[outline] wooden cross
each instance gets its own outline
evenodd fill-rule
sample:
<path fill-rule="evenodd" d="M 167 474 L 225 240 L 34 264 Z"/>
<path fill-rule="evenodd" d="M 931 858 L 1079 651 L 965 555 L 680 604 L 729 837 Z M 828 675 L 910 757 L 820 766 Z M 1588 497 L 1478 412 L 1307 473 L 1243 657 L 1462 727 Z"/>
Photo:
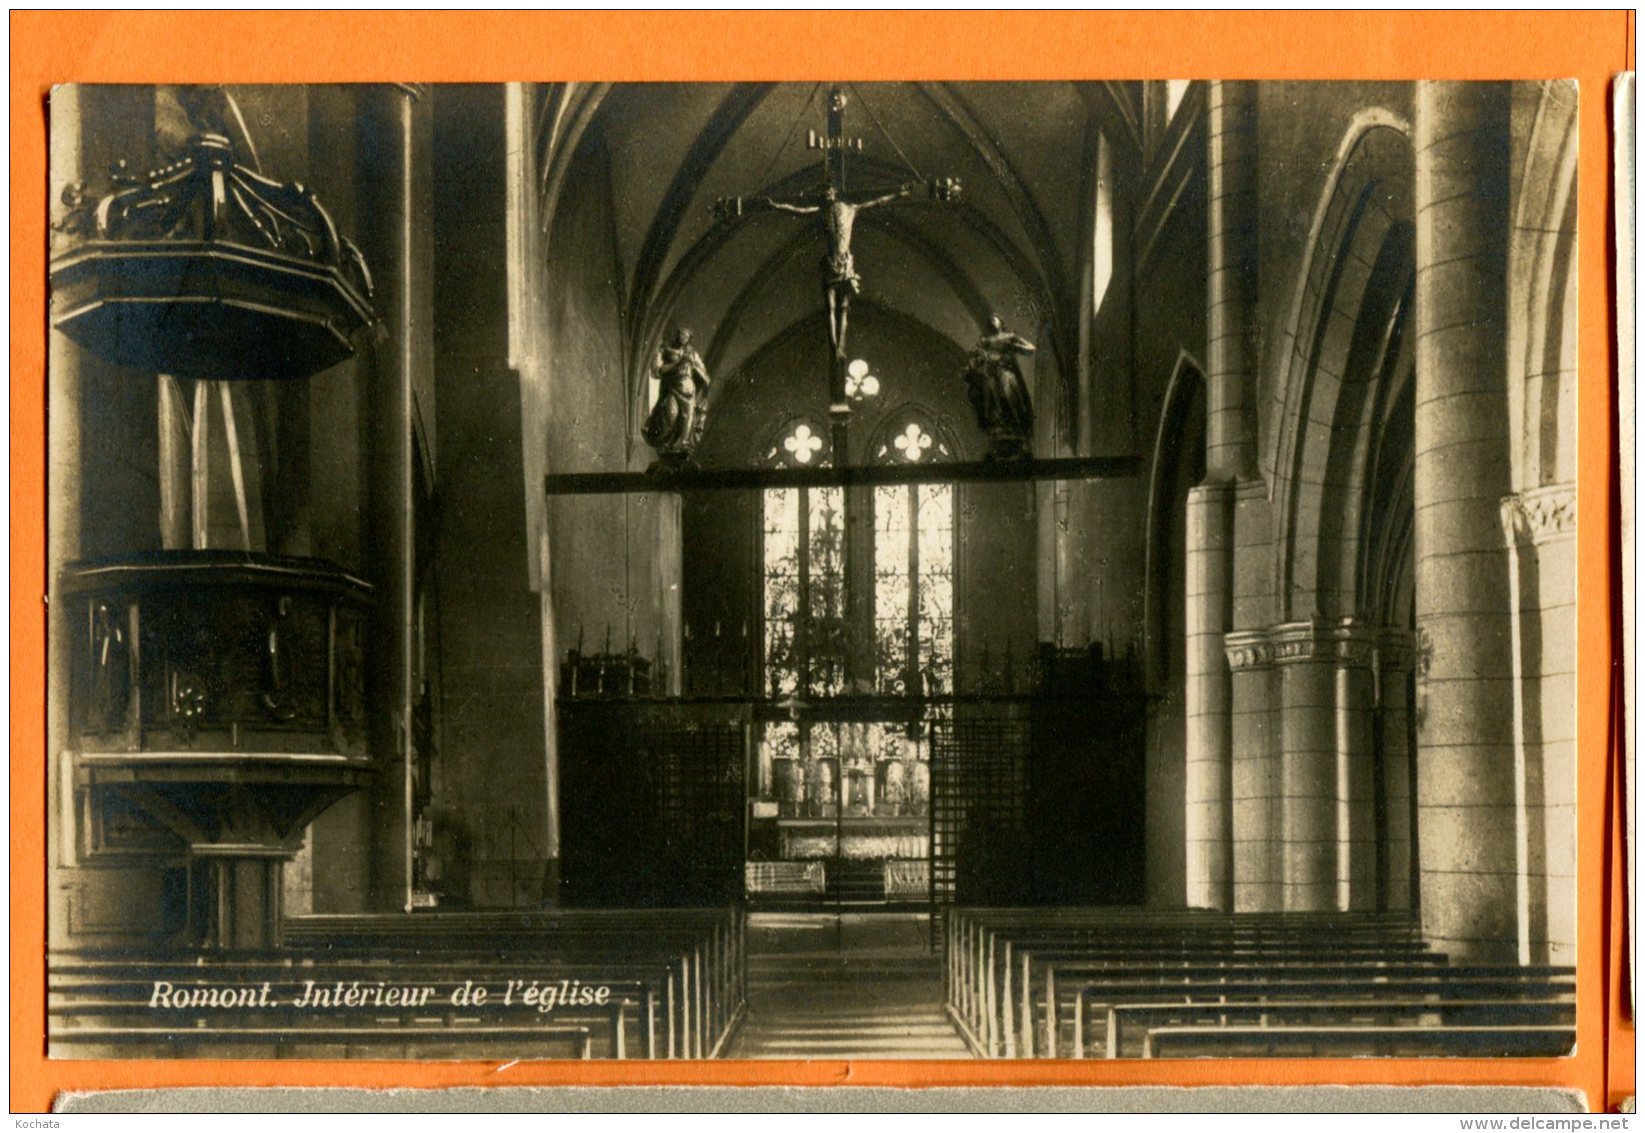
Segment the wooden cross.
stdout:
<path fill-rule="evenodd" d="M 864 139 L 860 137 L 851 138 L 844 135 L 844 116 L 845 98 L 842 90 L 836 86 L 830 93 L 826 125 L 827 135 L 819 135 L 813 130 L 808 130 L 808 149 L 823 151 L 826 183 L 842 194 L 845 190 L 845 155 L 848 150 L 863 151 Z"/>
<path fill-rule="evenodd" d="M 829 389 L 833 463 L 842 467 L 846 461 L 850 406 L 845 389 L 847 373 L 846 341 L 850 299 L 861 291 L 861 280 L 855 269 L 850 245 L 857 214 L 914 196 L 922 187 L 929 199 L 946 202 L 957 199 L 961 186 L 954 177 L 902 183 L 896 190 L 853 198 L 846 194 L 846 153 L 863 150 L 863 138 L 844 135 L 845 92 L 837 87 L 830 92 L 826 136 L 808 130 L 808 147 L 823 153 L 823 187 L 820 194 L 803 194 L 795 200 L 733 197 L 717 200 L 714 211 L 723 219 L 758 211 L 775 211 L 805 216 L 817 215 L 825 241 L 825 253 L 821 265 L 823 291 L 829 317 L 828 331 L 831 356 Z"/>

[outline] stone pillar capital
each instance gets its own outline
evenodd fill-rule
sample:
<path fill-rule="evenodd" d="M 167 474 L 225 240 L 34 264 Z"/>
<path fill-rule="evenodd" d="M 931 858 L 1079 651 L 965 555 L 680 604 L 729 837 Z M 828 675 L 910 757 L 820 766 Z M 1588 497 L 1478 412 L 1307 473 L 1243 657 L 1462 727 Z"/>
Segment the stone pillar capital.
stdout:
<path fill-rule="evenodd" d="M 1410 668 L 1413 649 L 1410 631 L 1389 627 L 1378 627 L 1349 616 L 1335 621 L 1317 619 L 1279 624 L 1263 629 L 1234 631 L 1225 635 L 1224 646 L 1230 670 L 1237 671 L 1300 663 L 1331 663 L 1338 667 L 1381 671 Z"/>
<path fill-rule="evenodd" d="M 1331 625 L 1323 621 L 1310 620 L 1300 622 L 1282 623 L 1271 628 L 1270 633 L 1275 662 L 1281 664 L 1321 662 L 1333 659 L 1335 651 Z"/>
<path fill-rule="evenodd" d="M 1538 545 L 1574 535 L 1576 523 L 1576 484 L 1559 484 L 1525 491 L 1504 497 L 1499 505 L 1504 532 L 1510 545 Z"/>
<path fill-rule="evenodd" d="M 1343 618 L 1332 628 L 1333 654 L 1339 667 L 1372 670 L 1376 669 L 1379 628 L 1356 618 Z"/>
<path fill-rule="evenodd" d="M 1333 653 L 1332 626 L 1323 621 L 1301 621 L 1279 624 L 1263 629 L 1237 632 L 1226 636 L 1225 643 L 1231 668 L 1245 668 L 1331 660 Z"/>
<path fill-rule="evenodd" d="M 1266 669 L 1273 664 L 1273 648 L 1267 630 L 1233 631 L 1225 635 L 1225 651 L 1230 669 L 1234 672 L 1257 669 Z"/>

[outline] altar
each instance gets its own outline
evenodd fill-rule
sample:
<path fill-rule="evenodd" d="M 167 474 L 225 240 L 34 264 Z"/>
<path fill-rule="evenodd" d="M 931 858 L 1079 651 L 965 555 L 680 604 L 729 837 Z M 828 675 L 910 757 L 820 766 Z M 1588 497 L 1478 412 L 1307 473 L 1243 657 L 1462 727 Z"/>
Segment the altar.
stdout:
<path fill-rule="evenodd" d="M 835 900 L 863 903 L 927 902 L 930 897 L 930 829 L 927 817 L 842 816 L 830 818 L 778 818 L 771 821 L 780 858 L 748 862 L 745 877 L 747 897 L 762 902 Z"/>
<path fill-rule="evenodd" d="M 850 860 L 895 859 L 922 859 L 929 855 L 929 820 L 916 818 L 848 817 L 834 818 L 793 818 L 776 820 L 784 860 L 809 860 L 839 857 Z"/>

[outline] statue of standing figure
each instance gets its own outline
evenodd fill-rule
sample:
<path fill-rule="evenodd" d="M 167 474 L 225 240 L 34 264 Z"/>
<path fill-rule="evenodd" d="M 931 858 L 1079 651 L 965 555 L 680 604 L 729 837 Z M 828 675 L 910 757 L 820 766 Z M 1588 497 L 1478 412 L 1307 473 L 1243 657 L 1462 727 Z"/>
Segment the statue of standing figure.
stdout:
<path fill-rule="evenodd" d="M 692 336 L 690 329 L 678 327 L 669 343 L 660 348 L 654 367 L 659 384 L 657 399 L 643 427 L 642 435 L 647 444 L 656 451 L 664 464 L 683 464 L 695 450 L 701 439 L 706 420 L 706 396 L 711 380 L 701 358 L 691 344 Z"/>
<path fill-rule="evenodd" d="M 1027 383 L 1017 361 L 1018 356 L 1034 355 L 1036 347 L 1033 343 L 1005 329 L 1001 318 L 995 314 L 989 318 L 988 328 L 968 356 L 962 373 L 978 425 L 990 438 L 989 459 L 1027 459 L 1033 427 L 1033 409 Z"/>

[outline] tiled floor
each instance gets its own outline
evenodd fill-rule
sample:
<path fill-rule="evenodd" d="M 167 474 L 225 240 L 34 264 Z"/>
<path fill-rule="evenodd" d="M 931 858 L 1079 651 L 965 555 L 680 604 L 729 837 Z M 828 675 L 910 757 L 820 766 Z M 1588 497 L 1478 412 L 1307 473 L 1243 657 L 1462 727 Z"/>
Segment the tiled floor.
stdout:
<path fill-rule="evenodd" d="M 962 1058 L 972 1057 L 943 1009 L 941 959 L 929 949 L 929 919 L 919 914 L 860 913 L 839 915 L 753 914 L 749 923 L 749 1010 L 726 1055 L 731 1058 L 841 1059 Z"/>

